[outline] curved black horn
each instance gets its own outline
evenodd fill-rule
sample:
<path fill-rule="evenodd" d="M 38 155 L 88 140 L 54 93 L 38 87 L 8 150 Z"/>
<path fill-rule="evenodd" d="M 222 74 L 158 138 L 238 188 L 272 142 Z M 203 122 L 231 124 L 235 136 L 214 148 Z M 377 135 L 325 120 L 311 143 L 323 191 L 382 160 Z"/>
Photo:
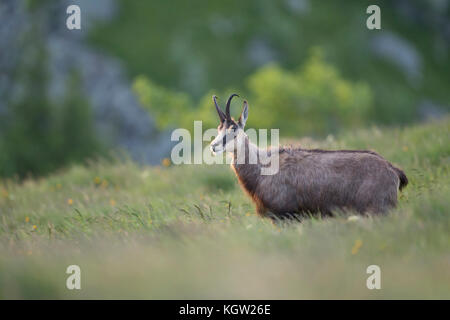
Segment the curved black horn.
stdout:
<path fill-rule="evenodd" d="M 233 93 L 235 94 L 230 95 L 230 97 L 228 99 L 226 106 L 226 111 L 225 113 L 228 120 L 231 120 L 230 111 L 230 105 L 231 101 L 234 96 L 238 96 L 240 95 Z"/>
<path fill-rule="evenodd" d="M 216 110 L 219 116 L 221 122 L 224 122 L 226 118 L 225 114 L 223 112 L 218 105 L 216 100 L 217 98 L 214 94 L 213 97 L 212 96 L 216 109 Z"/>

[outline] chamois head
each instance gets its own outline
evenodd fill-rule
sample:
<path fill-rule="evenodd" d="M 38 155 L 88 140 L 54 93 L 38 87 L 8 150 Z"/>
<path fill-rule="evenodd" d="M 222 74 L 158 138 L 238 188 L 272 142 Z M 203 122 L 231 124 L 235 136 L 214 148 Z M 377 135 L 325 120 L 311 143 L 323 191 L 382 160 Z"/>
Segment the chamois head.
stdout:
<path fill-rule="evenodd" d="M 220 123 L 218 127 L 218 133 L 215 139 L 210 144 L 211 149 L 214 154 L 219 154 L 225 151 L 228 152 L 234 152 L 241 144 L 246 136 L 244 129 L 246 121 L 248 117 L 248 103 L 244 99 L 242 112 L 237 122 L 230 116 L 230 104 L 233 97 L 239 95 L 235 94 L 231 94 L 227 101 L 225 114 L 217 104 L 217 98 L 214 94 L 213 98 L 214 104 L 219 117 Z"/>

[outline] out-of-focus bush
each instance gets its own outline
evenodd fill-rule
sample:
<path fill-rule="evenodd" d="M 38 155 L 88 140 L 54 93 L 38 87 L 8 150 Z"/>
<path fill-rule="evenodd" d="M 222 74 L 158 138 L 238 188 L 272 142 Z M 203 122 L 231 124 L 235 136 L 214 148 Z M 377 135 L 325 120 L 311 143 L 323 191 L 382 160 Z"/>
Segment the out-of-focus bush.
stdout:
<path fill-rule="evenodd" d="M 192 108 L 192 104 L 189 95 L 173 91 L 157 85 L 145 76 L 138 76 L 133 83 L 133 89 L 139 98 L 140 103 L 150 112 L 155 119 L 158 128 L 163 129 L 169 126 L 173 126 L 178 124 L 182 121 L 186 114 L 191 112 Z"/>
<path fill-rule="evenodd" d="M 34 41 L 30 35 L 26 58 L 17 71 L 15 78 L 19 92 L 16 98 L 8 102 L 4 115 L 0 120 L 0 176 L 12 176 L 41 175 L 73 162 L 82 160 L 93 155 L 101 149 L 94 132 L 90 106 L 83 97 L 78 79 L 75 73 L 68 81 L 66 95 L 61 104 L 57 105 L 50 100 L 47 95 L 47 81 L 46 54 L 44 49 L 39 43 L 39 36 Z"/>
<path fill-rule="evenodd" d="M 216 127 L 218 123 L 218 118 L 211 98 L 213 94 L 219 96 L 219 103 L 224 110 L 227 97 L 234 92 L 240 93 L 242 98 L 248 99 L 250 107 L 249 126 L 253 128 L 279 128 L 283 136 L 314 135 L 322 135 L 335 132 L 340 128 L 354 128 L 370 122 L 369 112 L 372 107 L 372 94 L 368 85 L 364 83 L 356 83 L 345 80 L 333 66 L 325 62 L 319 49 L 314 49 L 304 65 L 292 72 L 284 70 L 276 64 L 270 64 L 261 68 L 247 78 L 245 90 L 229 89 L 225 91 L 210 91 L 201 98 L 196 108 L 192 108 L 184 94 L 174 93 L 153 84 L 144 77 L 139 77 L 135 82 L 135 89 L 141 101 L 156 118 L 162 127 L 169 125 L 184 127 L 191 130 L 193 120 L 202 120 L 204 128 Z M 242 100 L 234 98 L 230 112 L 237 118 L 242 109 Z"/>
<path fill-rule="evenodd" d="M 59 137 L 58 144 L 58 152 L 59 156 L 58 163 L 65 164 L 69 162 L 77 162 L 99 153 L 104 149 L 96 136 L 91 106 L 81 92 L 81 83 L 78 74 L 74 72 L 67 82 L 67 92 L 61 107 L 56 109 L 57 117 L 55 124 L 57 128 L 55 134 Z"/>
<path fill-rule="evenodd" d="M 368 121 L 367 112 L 372 106 L 372 95 L 369 86 L 363 83 L 354 83 L 343 79 L 335 68 L 324 61 L 319 50 L 314 50 L 310 57 L 306 60 L 305 64 L 293 72 L 285 71 L 278 66 L 273 64 L 264 67 L 248 78 L 247 85 L 249 90 L 250 108 L 253 104 L 251 116 L 252 125 L 264 128 L 281 128 L 281 134 L 287 135 L 310 134 L 325 134 L 336 131 L 340 128 L 357 127 Z"/>

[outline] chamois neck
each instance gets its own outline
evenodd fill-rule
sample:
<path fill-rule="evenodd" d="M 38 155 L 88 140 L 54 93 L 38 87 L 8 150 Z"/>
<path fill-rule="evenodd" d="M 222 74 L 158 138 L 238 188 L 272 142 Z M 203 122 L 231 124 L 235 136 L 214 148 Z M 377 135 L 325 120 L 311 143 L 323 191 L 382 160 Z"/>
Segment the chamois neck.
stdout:
<path fill-rule="evenodd" d="M 249 141 L 249 137 L 248 139 L 247 135 L 244 139 L 243 143 L 240 144 L 232 154 L 232 165 L 236 167 L 236 166 L 251 165 L 255 166 L 255 165 L 259 166 L 259 158 L 262 151 L 256 145 Z"/>
<path fill-rule="evenodd" d="M 232 157 L 232 161 L 231 165 L 240 183 L 246 191 L 252 196 L 254 195 L 256 188 L 259 175 L 260 177 L 261 166 L 259 162 L 259 157 L 260 149 L 255 145 L 249 141 L 248 137 L 245 137 L 244 142 L 233 152 Z"/>

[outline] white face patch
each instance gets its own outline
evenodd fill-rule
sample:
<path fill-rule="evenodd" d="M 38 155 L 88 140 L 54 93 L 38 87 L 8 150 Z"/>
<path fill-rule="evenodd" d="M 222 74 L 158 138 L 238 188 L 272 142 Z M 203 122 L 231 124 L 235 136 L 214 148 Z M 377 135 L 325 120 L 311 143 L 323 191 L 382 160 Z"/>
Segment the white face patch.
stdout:
<path fill-rule="evenodd" d="M 241 129 L 236 124 L 232 124 L 227 128 L 218 129 L 218 134 L 216 138 L 212 141 L 210 145 L 211 151 L 215 154 L 219 154 L 225 151 L 229 152 L 233 152 L 235 149 L 235 142 L 236 138 L 239 134 Z"/>
<path fill-rule="evenodd" d="M 222 145 L 222 141 L 225 135 L 225 130 L 220 130 L 222 131 L 218 131 L 218 135 L 216 137 L 210 144 L 211 151 L 212 151 L 214 155 L 222 153 L 224 150 L 224 149 Z"/>

